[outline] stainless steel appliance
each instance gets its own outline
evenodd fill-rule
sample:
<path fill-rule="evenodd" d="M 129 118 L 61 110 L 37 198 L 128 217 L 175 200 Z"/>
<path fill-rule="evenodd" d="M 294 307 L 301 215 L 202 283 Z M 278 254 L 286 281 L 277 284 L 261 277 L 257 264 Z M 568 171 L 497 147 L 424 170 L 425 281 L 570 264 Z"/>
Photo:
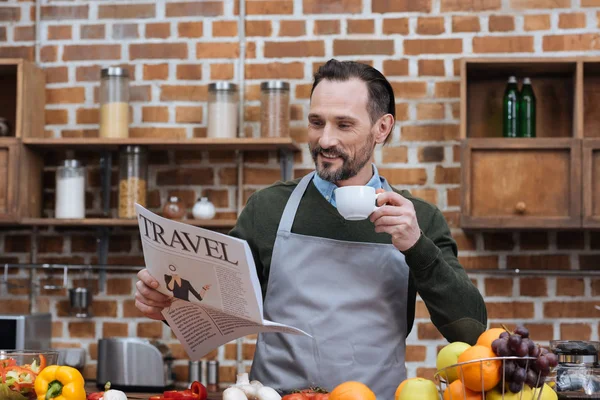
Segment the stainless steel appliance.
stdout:
<path fill-rule="evenodd" d="M 0 314 L 0 348 L 5 349 L 12 349 L 47 350 L 51 348 L 52 326 L 52 317 L 48 312 L 43 314 Z"/>
<path fill-rule="evenodd" d="M 173 359 L 170 349 L 164 344 L 158 341 L 138 338 L 105 338 L 98 341 L 98 353 L 97 376 L 96 382 L 98 389 L 102 390 L 106 382 L 110 381 L 112 389 L 147 392 L 160 392 L 174 386 L 174 374 L 172 368 Z"/>

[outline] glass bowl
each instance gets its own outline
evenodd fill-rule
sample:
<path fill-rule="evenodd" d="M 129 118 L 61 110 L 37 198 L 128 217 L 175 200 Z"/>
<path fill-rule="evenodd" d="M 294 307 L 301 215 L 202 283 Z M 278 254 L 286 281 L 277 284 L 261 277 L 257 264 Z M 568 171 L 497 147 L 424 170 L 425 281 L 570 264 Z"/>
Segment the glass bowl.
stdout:
<path fill-rule="evenodd" d="M 0 372 L 4 379 L 4 383 L 0 383 L 0 399 L 8 398 L 12 398 L 11 392 L 18 392 L 26 399 L 35 399 L 36 397 L 33 385 L 38 374 L 45 366 L 55 364 L 58 359 L 58 352 L 41 350 L 0 350 Z"/>

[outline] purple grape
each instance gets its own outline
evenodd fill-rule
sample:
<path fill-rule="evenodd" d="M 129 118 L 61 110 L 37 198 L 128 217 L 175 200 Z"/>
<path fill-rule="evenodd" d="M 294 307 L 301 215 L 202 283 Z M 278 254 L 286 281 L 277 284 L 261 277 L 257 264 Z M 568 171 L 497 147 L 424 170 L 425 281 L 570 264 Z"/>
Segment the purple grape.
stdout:
<path fill-rule="evenodd" d="M 510 360 L 505 360 L 504 370 L 504 374 L 506 381 L 510 380 L 515 371 L 517 367 L 516 363 L 514 361 Z"/>
<path fill-rule="evenodd" d="M 526 369 L 522 368 L 517 368 L 514 372 L 511 377 L 511 381 L 518 383 L 524 383 L 526 379 L 527 375 Z"/>
<path fill-rule="evenodd" d="M 529 356 L 537 358 L 540 354 L 540 347 L 537 345 L 535 343 L 533 349 L 530 349 Z"/>
<path fill-rule="evenodd" d="M 492 343 L 491 347 L 493 352 L 497 355 L 498 355 L 498 347 L 501 342 L 505 342 L 505 340 L 501 339 L 495 339 Z"/>
<path fill-rule="evenodd" d="M 540 353 L 541 355 L 545 355 L 549 353 L 549 350 L 547 348 L 541 347 L 540 348 Z"/>
<path fill-rule="evenodd" d="M 530 368 L 527 372 L 526 377 L 526 381 L 525 379 L 526 384 L 527 384 L 532 387 L 536 386 L 538 379 L 538 374 L 534 371 L 531 369 Z"/>
<path fill-rule="evenodd" d="M 556 367 L 558 364 L 558 360 L 557 356 L 553 353 L 549 352 L 549 353 L 545 355 L 546 358 L 548 362 L 549 367 L 552 368 Z"/>
<path fill-rule="evenodd" d="M 502 332 L 499 336 L 499 338 L 503 338 L 501 339 L 507 338 L 509 337 L 509 333 L 506 331 Z"/>
<path fill-rule="evenodd" d="M 511 350 L 509 349 L 508 342 L 507 340 L 502 340 L 501 342 L 497 344 L 497 355 L 503 357 L 512 355 L 511 354 Z"/>
<path fill-rule="evenodd" d="M 519 335 L 523 338 L 529 338 L 529 332 L 527 328 L 523 326 L 518 326 L 514 331 L 514 333 Z"/>
<path fill-rule="evenodd" d="M 515 352 L 516 355 L 520 357 L 526 357 L 529 353 L 529 348 L 528 343 L 527 343 L 524 341 L 522 341 L 518 347 Z"/>
<path fill-rule="evenodd" d="M 542 355 L 537 358 L 535 363 L 538 371 L 545 375 L 549 374 L 549 365 L 547 357 L 543 355 Z"/>
<path fill-rule="evenodd" d="M 514 382 L 510 382 L 508 386 L 509 391 L 513 393 L 517 393 L 521 391 L 523 388 L 523 383 L 519 383 L 512 381 Z"/>
<path fill-rule="evenodd" d="M 522 340 L 520 335 L 515 334 L 513 334 L 509 336 L 508 343 L 510 350 L 514 352 L 517 350 L 520 345 Z"/>

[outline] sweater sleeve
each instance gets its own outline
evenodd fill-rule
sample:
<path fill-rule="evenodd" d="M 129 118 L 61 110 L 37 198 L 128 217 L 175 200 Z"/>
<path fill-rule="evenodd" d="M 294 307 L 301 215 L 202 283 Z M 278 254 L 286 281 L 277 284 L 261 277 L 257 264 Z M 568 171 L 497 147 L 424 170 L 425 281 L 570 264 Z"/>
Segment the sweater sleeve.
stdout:
<path fill-rule="evenodd" d="M 422 229 L 422 235 L 415 245 L 410 249 L 404 252 L 405 258 L 410 270 L 417 291 L 423 300 L 429 312 L 433 323 L 444 337 L 450 342 L 459 341 L 475 344 L 479 335 L 487 328 L 487 313 L 484 301 L 477 288 L 473 284 L 457 259 L 457 245 L 452 237 L 446 221 L 440 211 L 436 209 L 426 229 Z"/>

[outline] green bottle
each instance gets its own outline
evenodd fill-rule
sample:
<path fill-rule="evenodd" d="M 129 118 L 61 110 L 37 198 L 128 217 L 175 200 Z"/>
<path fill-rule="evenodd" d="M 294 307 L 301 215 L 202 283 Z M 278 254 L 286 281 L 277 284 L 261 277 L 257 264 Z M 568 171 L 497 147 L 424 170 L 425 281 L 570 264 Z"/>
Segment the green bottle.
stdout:
<path fill-rule="evenodd" d="M 506 87 L 503 98 L 503 137 L 517 137 L 519 132 L 519 94 L 516 76 L 511 76 Z"/>
<path fill-rule="evenodd" d="M 532 138 L 536 137 L 536 99 L 531 84 L 531 79 L 526 77 L 523 81 L 522 89 L 520 94 L 519 115 L 519 137 Z"/>

